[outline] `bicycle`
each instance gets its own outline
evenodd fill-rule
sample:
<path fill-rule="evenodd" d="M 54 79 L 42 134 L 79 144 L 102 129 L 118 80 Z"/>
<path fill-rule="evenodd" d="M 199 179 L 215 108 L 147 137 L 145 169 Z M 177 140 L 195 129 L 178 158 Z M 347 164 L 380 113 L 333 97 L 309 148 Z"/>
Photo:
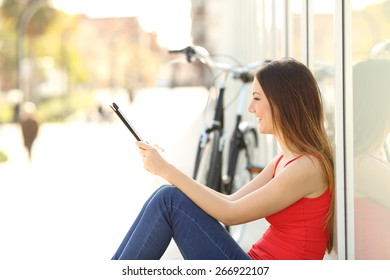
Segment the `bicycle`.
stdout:
<path fill-rule="evenodd" d="M 262 167 L 255 165 L 253 157 L 255 151 L 258 146 L 258 139 L 257 128 L 252 124 L 243 120 L 243 111 L 245 98 L 248 86 L 252 83 L 254 77 L 252 71 L 267 62 L 256 62 L 243 66 L 238 66 L 221 63 L 214 60 L 205 48 L 198 46 L 190 46 L 180 50 L 170 50 L 169 53 L 184 53 L 186 56 L 186 60 L 190 63 L 198 60 L 208 67 L 212 70 L 220 70 L 224 74 L 221 85 L 218 88 L 218 94 L 214 112 L 214 116 L 210 124 L 205 127 L 201 133 L 197 149 L 193 175 L 194 179 L 215 190 L 227 194 L 232 194 L 251 180 L 254 176 L 262 171 Z M 223 157 L 225 145 L 224 116 L 224 100 L 226 87 L 226 83 L 229 77 L 240 80 L 241 86 L 239 93 L 234 129 L 231 138 L 228 152 L 227 171 L 224 175 L 224 164 Z M 244 232 L 245 224 L 233 226 L 225 226 L 227 230 L 238 243 L 241 239 Z"/>

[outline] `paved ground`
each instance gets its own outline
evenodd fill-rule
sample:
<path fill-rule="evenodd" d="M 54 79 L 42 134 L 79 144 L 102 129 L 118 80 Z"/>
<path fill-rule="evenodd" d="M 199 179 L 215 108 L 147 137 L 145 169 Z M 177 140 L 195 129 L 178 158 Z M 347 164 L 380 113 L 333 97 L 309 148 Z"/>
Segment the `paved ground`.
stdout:
<path fill-rule="evenodd" d="M 30 165 L 23 147 L 19 127 L 15 125 L 0 125 L 0 149 L 8 154 L 9 162 L 0 164 L 0 224 L 1 228 L 0 255 L 2 264 L 9 260 L 22 259 L 32 260 L 30 270 L 40 272 L 40 260 L 54 259 L 58 261 L 69 260 L 80 262 L 109 259 L 114 252 L 139 210 L 143 202 L 153 190 L 164 182 L 160 179 L 144 171 L 131 135 L 116 118 L 114 122 L 76 122 L 60 124 L 46 124 L 42 126 L 33 150 L 33 160 Z M 123 109 L 133 121 L 135 128 L 150 142 L 158 143 L 165 148 L 166 157 L 186 172 L 191 175 L 198 133 L 203 123 L 203 113 L 208 95 L 200 89 L 184 90 L 177 89 L 172 91 L 146 92 L 139 94 L 135 103 Z M 257 222 L 248 226 L 242 245 L 247 250 L 265 227 L 265 222 Z M 164 259 L 180 259 L 177 249 L 173 244 L 164 255 Z"/>

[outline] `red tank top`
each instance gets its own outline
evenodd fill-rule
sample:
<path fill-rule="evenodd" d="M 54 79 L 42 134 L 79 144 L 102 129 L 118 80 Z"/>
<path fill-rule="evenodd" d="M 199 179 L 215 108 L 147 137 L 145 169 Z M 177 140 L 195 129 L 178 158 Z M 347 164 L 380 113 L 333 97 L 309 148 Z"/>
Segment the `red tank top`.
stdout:
<path fill-rule="evenodd" d="M 253 245 L 248 254 L 253 259 L 265 259 L 269 260 L 274 259 L 288 260 L 297 259 L 323 259 L 326 250 L 328 238 L 324 225 L 324 221 L 330 205 L 331 199 L 329 187 L 323 194 L 315 198 L 302 198 L 288 207 L 265 218 L 270 223 L 269 227 L 260 239 Z M 281 159 L 282 155 L 276 163 L 274 173 Z M 286 163 L 284 167 L 301 156 L 298 157 Z"/>

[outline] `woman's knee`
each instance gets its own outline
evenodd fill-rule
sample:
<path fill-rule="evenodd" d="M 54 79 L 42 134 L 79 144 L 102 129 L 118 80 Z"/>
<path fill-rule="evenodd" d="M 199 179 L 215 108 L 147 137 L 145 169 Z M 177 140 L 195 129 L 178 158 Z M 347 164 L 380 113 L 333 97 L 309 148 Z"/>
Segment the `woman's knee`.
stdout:
<path fill-rule="evenodd" d="M 160 202 L 169 207 L 180 202 L 185 196 L 183 192 L 177 188 L 171 185 L 162 185 L 155 194 L 153 199 Z"/>
<path fill-rule="evenodd" d="M 181 192 L 181 191 L 175 187 L 171 185 L 163 185 L 159 187 L 156 193 L 156 197 L 160 197 L 165 198 L 170 197 L 174 195 L 178 195 L 176 194 Z"/>

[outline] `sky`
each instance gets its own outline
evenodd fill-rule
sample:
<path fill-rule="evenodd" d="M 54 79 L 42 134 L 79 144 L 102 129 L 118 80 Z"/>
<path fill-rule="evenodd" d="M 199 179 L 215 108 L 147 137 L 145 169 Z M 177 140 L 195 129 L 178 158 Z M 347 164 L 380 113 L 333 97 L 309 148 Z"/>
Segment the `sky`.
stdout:
<path fill-rule="evenodd" d="M 98 17 L 138 17 L 141 27 L 148 32 L 156 32 L 158 37 L 158 43 L 162 46 L 171 49 L 184 48 L 192 43 L 191 34 L 191 5 L 190 0 L 52 0 L 53 5 L 57 8 L 69 14 L 85 14 L 91 18 Z"/>

